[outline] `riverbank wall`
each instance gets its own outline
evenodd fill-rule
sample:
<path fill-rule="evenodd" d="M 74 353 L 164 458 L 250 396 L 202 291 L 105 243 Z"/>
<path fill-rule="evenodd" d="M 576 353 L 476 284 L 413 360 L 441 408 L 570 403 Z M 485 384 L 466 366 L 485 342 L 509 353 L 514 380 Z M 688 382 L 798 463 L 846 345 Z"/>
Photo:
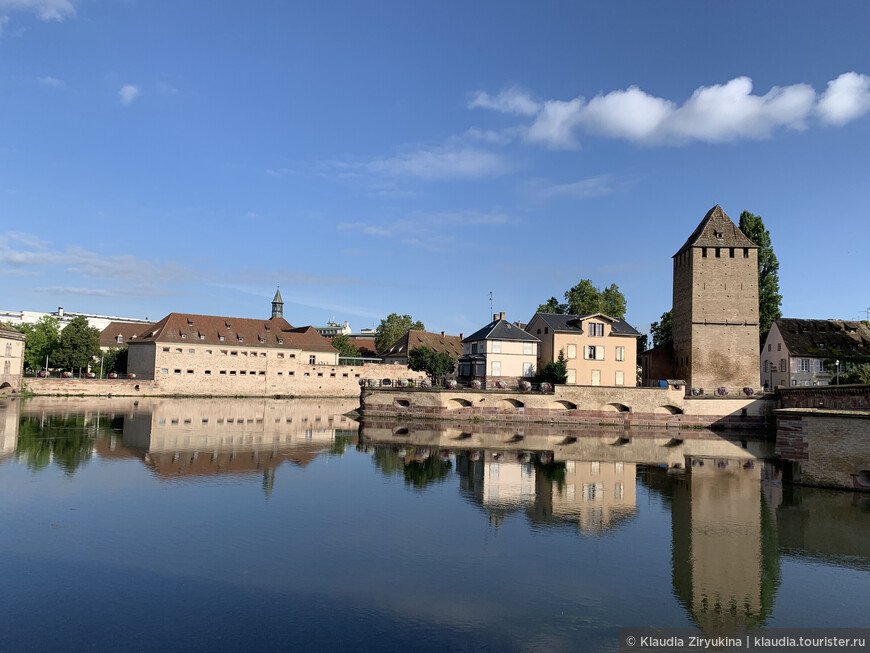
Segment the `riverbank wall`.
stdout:
<path fill-rule="evenodd" d="M 408 419 L 474 420 L 512 422 L 544 422 L 556 424 L 587 424 L 680 429 L 695 428 L 774 432 L 773 410 L 778 406 L 773 396 L 751 397 L 686 397 L 683 389 L 663 388 L 580 386 L 564 385 L 546 393 L 490 390 L 438 390 L 415 388 L 362 388 L 360 400 L 360 412 L 363 417 L 389 417 Z"/>

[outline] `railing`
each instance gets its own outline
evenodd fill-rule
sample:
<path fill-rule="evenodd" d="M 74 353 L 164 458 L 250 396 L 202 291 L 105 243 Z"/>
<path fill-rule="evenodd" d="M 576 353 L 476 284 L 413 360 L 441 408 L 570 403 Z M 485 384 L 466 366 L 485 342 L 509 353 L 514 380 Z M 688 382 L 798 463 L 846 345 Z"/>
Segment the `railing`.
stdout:
<path fill-rule="evenodd" d="M 534 384 L 530 383 L 527 389 L 508 384 L 504 387 L 497 386 L 495 382 L 487 383 L 483 380 L 478 387 L 472 383 L 460 383 L 455 381 L 451 383 L 442 379 L 434 383 L 430 382 L 427 377 L 404 377 L 402 378 L 369 378 L 360 380 L 360 385 L 372 389 L 388 389 L 426 391 L 442 391 L 446 390 L 499 392 L 504 393 L 531 392 L 554 392 L 553 387 L 548 384 Z"/>

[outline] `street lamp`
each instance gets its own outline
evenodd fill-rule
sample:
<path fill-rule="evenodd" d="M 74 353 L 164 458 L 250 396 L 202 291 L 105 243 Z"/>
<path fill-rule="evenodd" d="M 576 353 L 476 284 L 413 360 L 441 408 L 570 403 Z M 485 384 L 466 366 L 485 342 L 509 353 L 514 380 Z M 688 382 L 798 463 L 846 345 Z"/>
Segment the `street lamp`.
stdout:
<path fill-rule="evenodd" d="M 839 369 L 840 361 L 836 359 L 835 364 L 835 373 L 836 385 L 839 385 Z"/>

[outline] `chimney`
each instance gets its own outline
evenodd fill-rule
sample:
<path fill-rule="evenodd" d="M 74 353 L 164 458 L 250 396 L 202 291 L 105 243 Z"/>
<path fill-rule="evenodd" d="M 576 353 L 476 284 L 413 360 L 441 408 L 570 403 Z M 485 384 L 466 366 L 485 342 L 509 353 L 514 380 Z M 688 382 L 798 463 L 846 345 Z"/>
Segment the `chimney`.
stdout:
<path fill-rule="evenodd" d="M 501 319 L 505 319 L 505 312 L 500 312 L 499 317 Z"/>
<path fill-rule="evenodd" d="M 464 338 L 464 334 L 462 333 L 461 332 L 459 336 L 460 340 L 463 340 Z"/>
<path fill-rule="evenodd" d="M 441 331 L 441 336 L 444 337 L 445 335 L 445 331 Z"/>
<path fill-rule="evenodd" d="M 495 313 L 494 315 L 493 313 L 493 321 L 496 321 L 500 319 L 500 315 L 499 313 Z"/>

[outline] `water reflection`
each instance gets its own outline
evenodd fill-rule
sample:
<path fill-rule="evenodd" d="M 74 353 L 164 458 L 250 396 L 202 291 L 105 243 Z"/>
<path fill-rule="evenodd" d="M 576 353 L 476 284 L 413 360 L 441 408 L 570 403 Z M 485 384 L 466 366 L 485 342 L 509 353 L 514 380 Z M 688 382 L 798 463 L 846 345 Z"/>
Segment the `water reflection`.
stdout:
<path fill-rule="evenodd" d="M 291 586 L 300 593 L 315 584 L 322 592 L 312 602 L 331 614 L 330 592 L 360 597 L 359 623 L 372 623 L 373 604 L 391 594 L 382 588 L 405 588 L 389 614 L 406 625 L 405 604 L 461 612 L 464 636 L 478 628 L 482 612 L 514 635 L 525 626 L 521 614 L 552 626 L 554 639 L 579 649 L 590 631 L 603 632 L 621 625 L 695 625 L 705 633 L 731 633 L 776 623 L 790 561 L 809 562 L 829 572 L 835 566 L 859 584 L 870 571 L 870 496 L 780 485 L 765 438 L 732 438 L 704 430 L 665 431 L 536 425 L 368 421 L 361 426 L 345 413 L 355 407 L 355 401 L 81 399 L 79 397 L 0 402 L 0 486 L 8 508 L 15 505 L 21 475 L 35 478 L 54 467 L 98 489 L 85 500 L 62 499 L 77 510 L 63 521 L 76 527 L 49 531 L 42 522 L 59 521 L 57 497 L 39 498 L 23 508 L 18 524 L 27 524 L 33 539 L 60 548 L 88 541 L 88 547 L 124 532 L 118 522 L 151 544 L 138 548 L 138 555 L 171 572 L 191 564 L 183 546 L 198 550 L 206 575 L 236 569 L 236 553 L 263 546 L 272 556 L 263 556 L 262 576 L 278 577 L 275 606 Z M 128 467 L 148 470 L 136 480 L 135 495 L 112 494 L 105 504 L 100 469 Z M 438 570 L 436 582 L 426 584 L 425 601 L 413 602 L 416 555 Z M 225 502 L 222 514 L 233 518 L 200 518 L 187 529 L 190 515 L 214 495 Z M 95 502 L 118 510 L 109 518 L 85 519 Z M 34 563 L 17 551 L 6 571 L 31 563 L 34 569 L 49 548 Z M 134 515 L 160 515 L 167 523 L 131 517 L 130 500 L 143 510 Z M 65 497 L 74 495 L 74 484 L 61 477 Z M 30 505 L 51 516 L 29 520 Z M 235 492 L 233 485 L 253 486 L 254 492 Z M 213 541 L 233 540 L 232 547 L 212 546 Z M 249 566 L 236 579 L 245 588 Z M 24 471 L 3 474 L 17 462 Z M 208 533 L 207 543 L 196 539 L 200 531 Z"/>

